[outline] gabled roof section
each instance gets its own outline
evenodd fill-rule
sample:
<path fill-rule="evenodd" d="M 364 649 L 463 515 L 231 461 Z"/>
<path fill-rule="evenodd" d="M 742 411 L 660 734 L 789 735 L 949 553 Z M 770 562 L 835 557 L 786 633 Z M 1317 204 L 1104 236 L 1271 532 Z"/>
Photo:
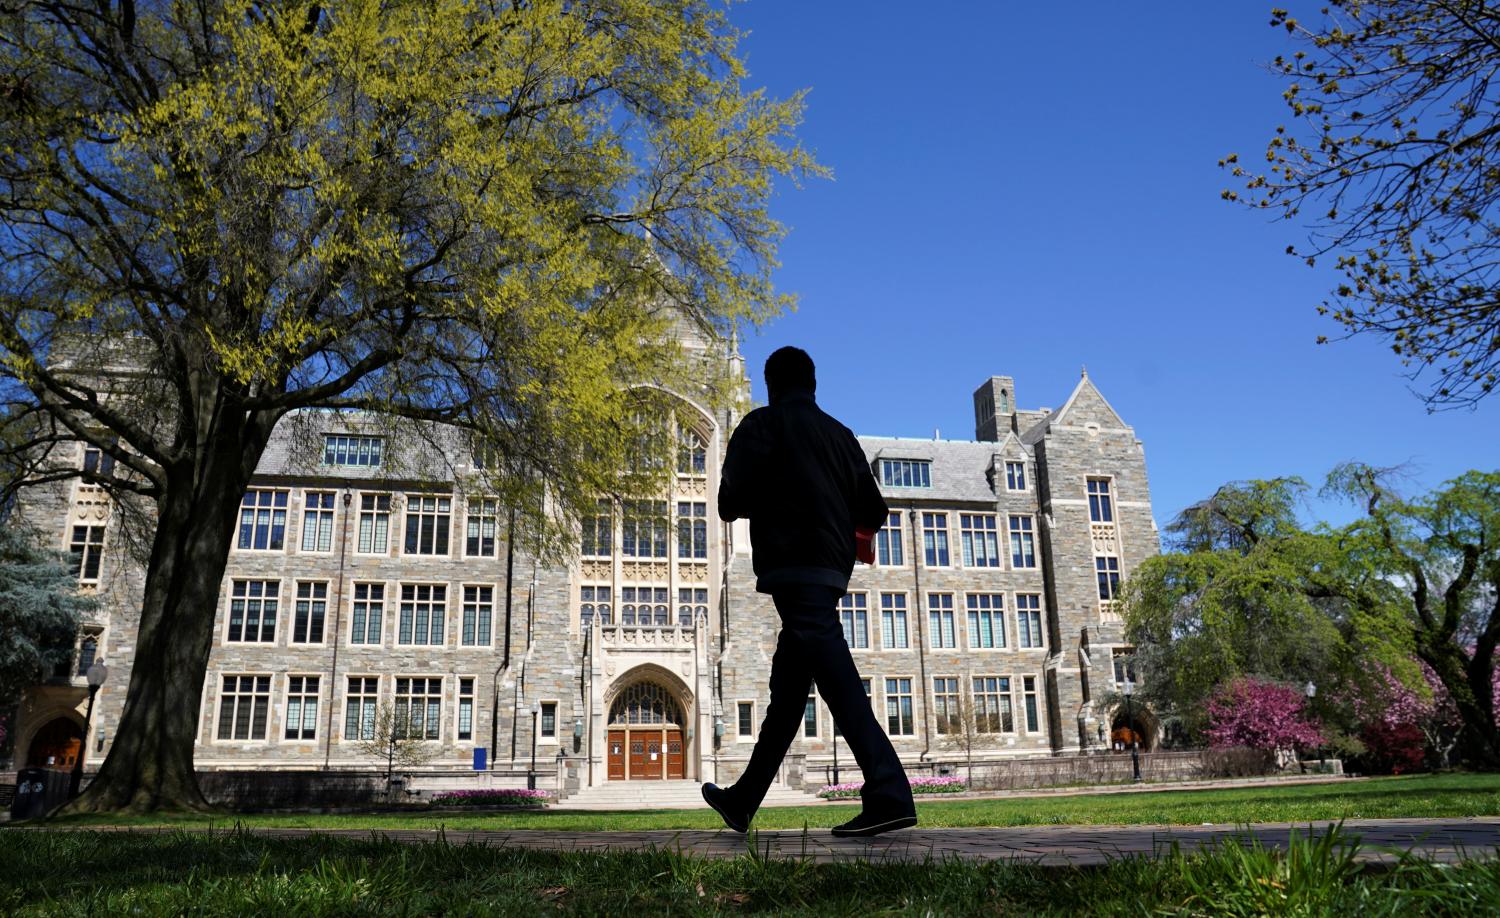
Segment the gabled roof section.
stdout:
<path fill-rule="evenodd" d="M 1125 429 L 1129 427 L 1093 384 L 1085 369 L 1079 382 L 1065 404 L 1051 419 L 1051 423 L 1060 426 L 1082 427 L 1091 424 L 1096 424 L 1101 428 Z"/>
<path fill-rule="evenodd" d="M 1025 446 L 1015 432 L 1007 431 L 1005 437 L 994 446 L 994 452 L 1007 458 L 1025 457 L 1029 455 Z"/>
<path fill-rule="evenodd" d="M 881 491 L 888 499 L 946 500 L 960 502 L 992 502 L 995 498 L 988 478 L 992 460 L 998 444 L 987 441 L 965 441 L 859 436 L 858 440 L 872 466 L 880 459 L 898 459 L 930 462 L 932 486 L 928 488 L 904 488 L 881 486 Z"/>

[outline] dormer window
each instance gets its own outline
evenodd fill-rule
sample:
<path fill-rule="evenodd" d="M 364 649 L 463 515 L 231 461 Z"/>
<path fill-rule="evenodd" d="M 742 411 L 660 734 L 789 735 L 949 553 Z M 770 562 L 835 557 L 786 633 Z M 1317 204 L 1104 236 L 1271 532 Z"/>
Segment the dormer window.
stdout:
<path fill-rule="evenodd" d="M 325 435 L 325 452 L 322 464 L 332 466 L 367 467 L 378 467 L 382 464 L 383 438 L 368 436 L 334 435 Z"/>
<path fill-rule="evenodd" d="M 880 459 L 881 482 L 884 486 L 904 488 L 931 488 L 931 461 L 918 460 Z"/>

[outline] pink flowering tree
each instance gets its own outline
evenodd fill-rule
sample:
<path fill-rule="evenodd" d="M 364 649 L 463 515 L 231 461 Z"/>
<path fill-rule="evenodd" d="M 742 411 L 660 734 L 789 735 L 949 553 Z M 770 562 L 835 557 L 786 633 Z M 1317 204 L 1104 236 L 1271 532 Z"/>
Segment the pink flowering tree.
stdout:
<path fill-rule="evenodd" d="M 1421 682 L 1415 687 L 1397 677 L 1390 667 L 1378 662 L 1369 664 L 1372 677 L 1370 689 L 1351 695 L 1349 700 L 1356 718 L 1368 730 L 1373 727 L 1388 733 L 1405 728 L 1414 728 L 1420 731 L 1427 747 L 1445 768 L 1462 729 L 1463 721 L 1446 688 L 1427 664 L 1418 661 Z"/>
<path fill-rule="evenodd" d="M 1428 748 L 1443 768 L 1449 766 L 1451 753 L 1459 741 L 1464 725 L 1463 719 L 1449 692 L 1432 668 L 1423 661 L 1415 661 L 1422 680 L 1414 687 L 1399 679 L 1389 667 L 1381 663 L 1371 663 L 1372 685 L 1365 691 L 1352 694 L 1348 700 L 1356 717 L 1362 725 L 1380 727 L 1388 731 L 1412 726 L 1421 732 Z M 1500 724 L 1500 668 L 1492 677 L 1492 695 L 1496 702 L 1496 720 Z"/>
<path fill-rule="evenodd" d="M 1241 676 L 1220 687 L 1210 698 L 1207 707 L 1209 727 L 1204 731 L 1212 747 L 1246 747 L 1272 751 L 1281 762 L 1293 758 L 1296 751 L 1323 743 L 1321 724 L 1304 710 L 1305 701 L 1300 691 L 1274 683 Z"/>

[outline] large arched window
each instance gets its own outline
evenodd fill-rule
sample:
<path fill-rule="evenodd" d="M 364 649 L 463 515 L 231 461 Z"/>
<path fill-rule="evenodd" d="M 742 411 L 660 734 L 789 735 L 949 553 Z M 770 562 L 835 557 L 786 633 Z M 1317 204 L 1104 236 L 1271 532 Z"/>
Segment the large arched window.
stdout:
<path fill-rule="evenodd" d="M 616 698 L 611 707 L 610 724 L 682 724 L 679 705 L 661 686 L 650 682 L 639 682 L 628 687 Z"/>

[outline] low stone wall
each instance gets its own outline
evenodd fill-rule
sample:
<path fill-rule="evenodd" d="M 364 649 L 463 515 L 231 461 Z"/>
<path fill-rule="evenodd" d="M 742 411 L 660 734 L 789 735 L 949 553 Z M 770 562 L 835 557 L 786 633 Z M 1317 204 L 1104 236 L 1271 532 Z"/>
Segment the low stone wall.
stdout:
<path fill-rule="evenodd" d="M 199 771 L 199 785 L 210 804 L 242 812 L 383 807 L 426 804 L 434 794 L 446 791 L 526 787 L 527 776 L 525 772 L 422 771 L 397 774 L 388 787 L 383 773 L 366 771 L 246 770 Z M 555 776 L 538 772 L 537 787 L 550 790 L 556 785 Z"/>

